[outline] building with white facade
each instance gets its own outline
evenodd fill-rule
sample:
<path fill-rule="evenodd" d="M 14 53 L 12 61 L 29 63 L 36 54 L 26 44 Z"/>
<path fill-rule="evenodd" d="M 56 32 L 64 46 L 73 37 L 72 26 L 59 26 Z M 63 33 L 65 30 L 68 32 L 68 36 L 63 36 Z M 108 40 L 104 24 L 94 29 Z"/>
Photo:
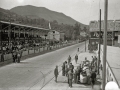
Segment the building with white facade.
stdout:
<path fill-rule="evenodd" d="M 60 41 L 60 32 L 59 32 L 55 30 L 50 30 L 48 33 L 47 37 L 45 38 L 47 39 L 55 41 Z"/>
<path fill-rule="evenodd" d="M 118 42 L 118 35 L 120 35 L 120 20 L 108 20 L 107 23 L 107 44 L 109 45 L 118 46 L 119 45 Z M 98 21 L 91 21 L 89 25 L 90 29 L 90 31 L 89 29 L 90 33 L 91 37 L 90 35 L 92 41 L 92 38 L 94 42 L 95 38 L 97 42 L 98 40 L 96 39 L 99 39 L 99 33 L 100 27 L 99 26 L 100 22 Z M 101 37 L 103 40 L 104 36 L 104 22 L 102 19 L 101 24 Z"/>

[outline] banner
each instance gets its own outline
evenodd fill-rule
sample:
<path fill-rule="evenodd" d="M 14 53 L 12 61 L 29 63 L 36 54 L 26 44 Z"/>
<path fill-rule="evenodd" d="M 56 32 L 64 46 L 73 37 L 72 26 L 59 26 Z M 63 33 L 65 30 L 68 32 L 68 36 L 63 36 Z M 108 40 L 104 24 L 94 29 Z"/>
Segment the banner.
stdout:
<path fill-rule="evenodd" d="M 98 21 L 91 21 L 89 25 L 90 29 L 90 32 L 97 31 L 99 31 L 100 27 L 99 26 L 100 22 Z M 108 29 L 107 27 L 107 31 L 114 31 L 115 29 L 115 22 L 112 20 L 108 20 L 107 25 Z M 104 21 L 102 19 L 101 24 L 101 31 L 104 31 Z M 118 24 L 116 22 L 117 28 L 116 28 L 118 31 Z M 119 24 L 119 26 L 120 26 L 120 25 Z M 119 28 L 119 30 L 120 30 L 120 29 Z"/>
<path fill-rule="evenodd" d="M 91 36 L 89 37 L 94 38 L 99 38 L 99 32 L 91 32 L 90 34 Z M 103 36 L 103 32 L 101 32 L 101 39 Z"/>
<path fill-rule="evenodd" d="M 100 36 L 99 32 L 91 32 L 90 34 L 90 38 L 94 39 L 99 38 L 99 34 Z M 107 32 L 107 40 L 112 40 L 112 37 L 114 40 L 114 33 L 112 32 Z M 101 37 L 103 40 L 104 36 L 104 33 L 102 31 L 101 33 Z"/>

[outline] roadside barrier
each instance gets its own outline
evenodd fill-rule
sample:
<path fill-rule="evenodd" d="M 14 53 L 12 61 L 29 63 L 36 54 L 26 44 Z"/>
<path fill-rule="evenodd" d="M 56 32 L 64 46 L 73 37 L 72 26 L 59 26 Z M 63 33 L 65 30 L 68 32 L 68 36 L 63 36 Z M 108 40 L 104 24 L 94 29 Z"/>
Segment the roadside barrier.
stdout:
<path fill-rule="evenodd" d="M 61 48 L 71 45 L 73 45 L 81 42 L 73 41 L 69 41 L 71 42 L 61 44 L 57 44 L 53 46 L 49 46 L 39 47 L 35 47 L 31 49 L 32 48 L 30 48 L 26 50 L 22 50 L 22 57 L 25 56 L 32 54 L 39 53 L 44 51 L 48 51 Z M 4 61 L 7 61 L 12 59 L 12 54 L 11 53 L 9 54 L 5 54 L 4 57 Z M 0 62 L 1 60 L 1 54 L 0 56 Z"/>

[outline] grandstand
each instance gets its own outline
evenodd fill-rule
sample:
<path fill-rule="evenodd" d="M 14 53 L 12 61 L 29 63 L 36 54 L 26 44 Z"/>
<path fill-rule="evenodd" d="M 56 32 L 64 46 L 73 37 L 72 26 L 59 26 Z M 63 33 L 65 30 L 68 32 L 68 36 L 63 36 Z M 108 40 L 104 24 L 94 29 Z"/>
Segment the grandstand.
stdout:
<path fill-rule="evenodd" d="M 0 51 L 4 50 L 4 48 L 6 52 L 7 51 L 6 53 L 8 53 L 12 52 L 13 48 L 12 50 L 12 47 L 19 47 L 23 49 L 24 47 L 26 50 L 26 47 L 31 48 L 37 46 L 41 47 L 46 45 L 48 44 L 52 44 L 48 41 L 51 41 L 49 37 L 49 32 L 56 32 L 56 30 L 52 30 L 43 28 L 35 27 L 27 25 L 13 23 L 11 22 L 0 21 L 0 47 L 1 45 Z M 56 38 L 56 33 L 54 33 L 54 37 Z M 59 31 L 57 34 L 58 36 Z M 58 40 L 60 40 L 59 38 Z M 59 37 L 60 39 L 60 36 Z M 55 44 L 55 41 L 54 42 Z"/>

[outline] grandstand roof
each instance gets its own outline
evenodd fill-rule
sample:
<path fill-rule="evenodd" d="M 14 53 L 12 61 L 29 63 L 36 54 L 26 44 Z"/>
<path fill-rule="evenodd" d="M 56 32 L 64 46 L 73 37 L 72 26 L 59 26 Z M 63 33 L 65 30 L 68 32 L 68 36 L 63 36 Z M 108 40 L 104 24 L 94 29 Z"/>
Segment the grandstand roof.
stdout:
<path fill-rule="evenodd" d="M 28 25 L 19 24 L 10 22 L 2 21 L 0 21 L 1 23 L 5 24 L 9 24 L 18 26 L 30 28 L 43 30 L 49 31 L 49 29 L 42 28 L 30 26 Z"/>

